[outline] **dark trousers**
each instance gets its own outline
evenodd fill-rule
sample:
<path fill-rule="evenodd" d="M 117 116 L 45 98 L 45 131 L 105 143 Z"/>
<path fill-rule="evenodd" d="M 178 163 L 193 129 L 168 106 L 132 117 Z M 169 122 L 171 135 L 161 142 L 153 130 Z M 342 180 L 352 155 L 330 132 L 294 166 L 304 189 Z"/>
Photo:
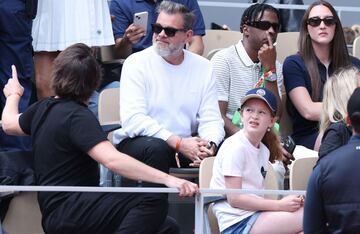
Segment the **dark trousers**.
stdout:
<path fill-rule="evenodd" d="M 141 137 L 129 138 L 125 139 L 117 145 L 117 149 L 121 152 L 129 155 L 142 162 L 163 172 L 168 173 L 170 167 L 177 167 L 175 159 L 175 152 L 164 140 L 157 138 L 153 137 L 139 136 Z M 179 156 L 181 167 L 189 167 L 190 160 L 180 154 Z M 135 186 L 134 182 L 130 182 L 130 180 L 122 179 L 122 186 Z M 148 187 L 159 186 L 164 186 L 151 183 L 142 183 L 142 186 Z"/>
<path fill-rule="evenodd" d="M 179 233 L 179 228 L 174 220 L 166 217 L 168 206 L 166 194 L 153 194 L 149 193 L 145 194 L 135 193 L 72 193 L 69 197 L 54 209 L 52 211 L 42 210 L 43 216 L 43 226 L 46 233 L 56 234 L 71 233 L 83 234 L 100 233 L 134 234 L 169 233 L 167 234 Z"/>
<path fill-rule="evenodd" d="M 0 0 L 0 92 L 0 112 L 2 112 L 6 99 L 2 91 L 8 80 L 12 75 L 11 65 L 16 65 L 19 81 L 24 88 L 24 92 L 20 100 L 19 107 L 19 111 L 22 112 L 28 107 L 31 95 L 32 84 L 31 79 L 33 71 L 32 48 L 32 39 L 31 34 L 32 20 L 25 8 L 25 0 L 14 0 L 10 1 L 4 0 Z M 31 144 L 30 137 L 19 137 L 6 135 L 0 127 L 0 151 L 12 151 L 31 150 Z"/>

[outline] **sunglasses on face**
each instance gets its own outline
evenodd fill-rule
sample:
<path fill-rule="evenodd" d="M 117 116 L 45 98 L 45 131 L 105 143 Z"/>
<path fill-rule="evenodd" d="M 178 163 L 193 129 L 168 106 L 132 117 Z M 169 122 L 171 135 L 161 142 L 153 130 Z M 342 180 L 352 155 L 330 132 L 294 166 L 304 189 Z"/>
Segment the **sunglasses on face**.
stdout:
<path fill-rule="evenodd" d="M 186 32 L 186 30 L 184 29 L 178 29 L 171 27 L 164 27 L 161 25 L 157 23 L 153 24 L 152 25 L 152 29 L 154 33 L 159 34 L 164 30 L 164 31 L 167 36 L 167 37 L 171 37 L 175 36 L 175 34 L 179 31 Z"/>
<path fill-rule="evenodd" d="M 247 25 L 249 25 L 249 26 L 257 28 L 261 30 L 266 30 L 270 29 L 271 26 L 275 32 L 278 32 L 280 28 L 280 24 L 278 23 L 272 23 L 268 21 L 251 21 L 253 22 L 248 22 Z"/>
<path fill-rule="evenodd" d="M 336 19 L 332 16 L 328 16 L 330 17 L 326 17 L 322 19 L 318 17 L 312 17 L 307 20 L 307 24 L 313 27 L 316 27 L 320 25 L 322 21 L 327 26 L 331 26 L 336 24 Z"/>

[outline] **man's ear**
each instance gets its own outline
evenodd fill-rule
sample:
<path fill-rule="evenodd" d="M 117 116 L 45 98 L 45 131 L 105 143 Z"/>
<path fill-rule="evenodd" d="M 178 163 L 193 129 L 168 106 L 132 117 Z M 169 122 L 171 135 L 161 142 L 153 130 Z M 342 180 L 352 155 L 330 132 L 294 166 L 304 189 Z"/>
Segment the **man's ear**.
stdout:
<path fill-rule="evenodd" d="M 190 28 L 187 32 L 186 30 L 186 43 L 189 43 L 191 40 L 193 36 L 193 32 Z"/>
<path fill-rule="evenodd" d="M 242 31 L 244 38 L 246 35 L 247 37 L 249 33 L 248 30 L 249 29 L 247 25 L 245 23 L 242 27 Z"/>

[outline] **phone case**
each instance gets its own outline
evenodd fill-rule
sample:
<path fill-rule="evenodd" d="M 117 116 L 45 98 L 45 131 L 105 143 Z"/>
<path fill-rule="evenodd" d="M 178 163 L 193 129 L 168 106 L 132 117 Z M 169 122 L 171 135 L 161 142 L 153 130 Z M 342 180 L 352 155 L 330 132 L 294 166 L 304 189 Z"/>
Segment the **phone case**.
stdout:
<path fill-rule="evenodd" d="M 137 25 L 143 27 L 145 30 L 145 35 L 147 31 L 148 12 L 138 12 L 140 13 L 135 13 L 134 16 L 134 25 Z"/>

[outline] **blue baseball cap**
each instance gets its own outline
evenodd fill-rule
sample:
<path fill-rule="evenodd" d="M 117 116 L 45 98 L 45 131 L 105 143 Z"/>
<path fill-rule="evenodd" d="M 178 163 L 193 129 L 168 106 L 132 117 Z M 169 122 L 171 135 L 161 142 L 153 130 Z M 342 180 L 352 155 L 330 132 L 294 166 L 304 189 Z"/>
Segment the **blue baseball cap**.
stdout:
<path fill-rule="evenodd" d="M 277 109 L 277 102 L 276 98 L 272 93 L 271 91 L 265 88 L 256 88 L 248 91 L 245 96 L 241 99 L 241 108 L 247 100 L 255 98 L 263 100 L 268 106 L 273 113 L 275 115 L 276 115 Z"/>

